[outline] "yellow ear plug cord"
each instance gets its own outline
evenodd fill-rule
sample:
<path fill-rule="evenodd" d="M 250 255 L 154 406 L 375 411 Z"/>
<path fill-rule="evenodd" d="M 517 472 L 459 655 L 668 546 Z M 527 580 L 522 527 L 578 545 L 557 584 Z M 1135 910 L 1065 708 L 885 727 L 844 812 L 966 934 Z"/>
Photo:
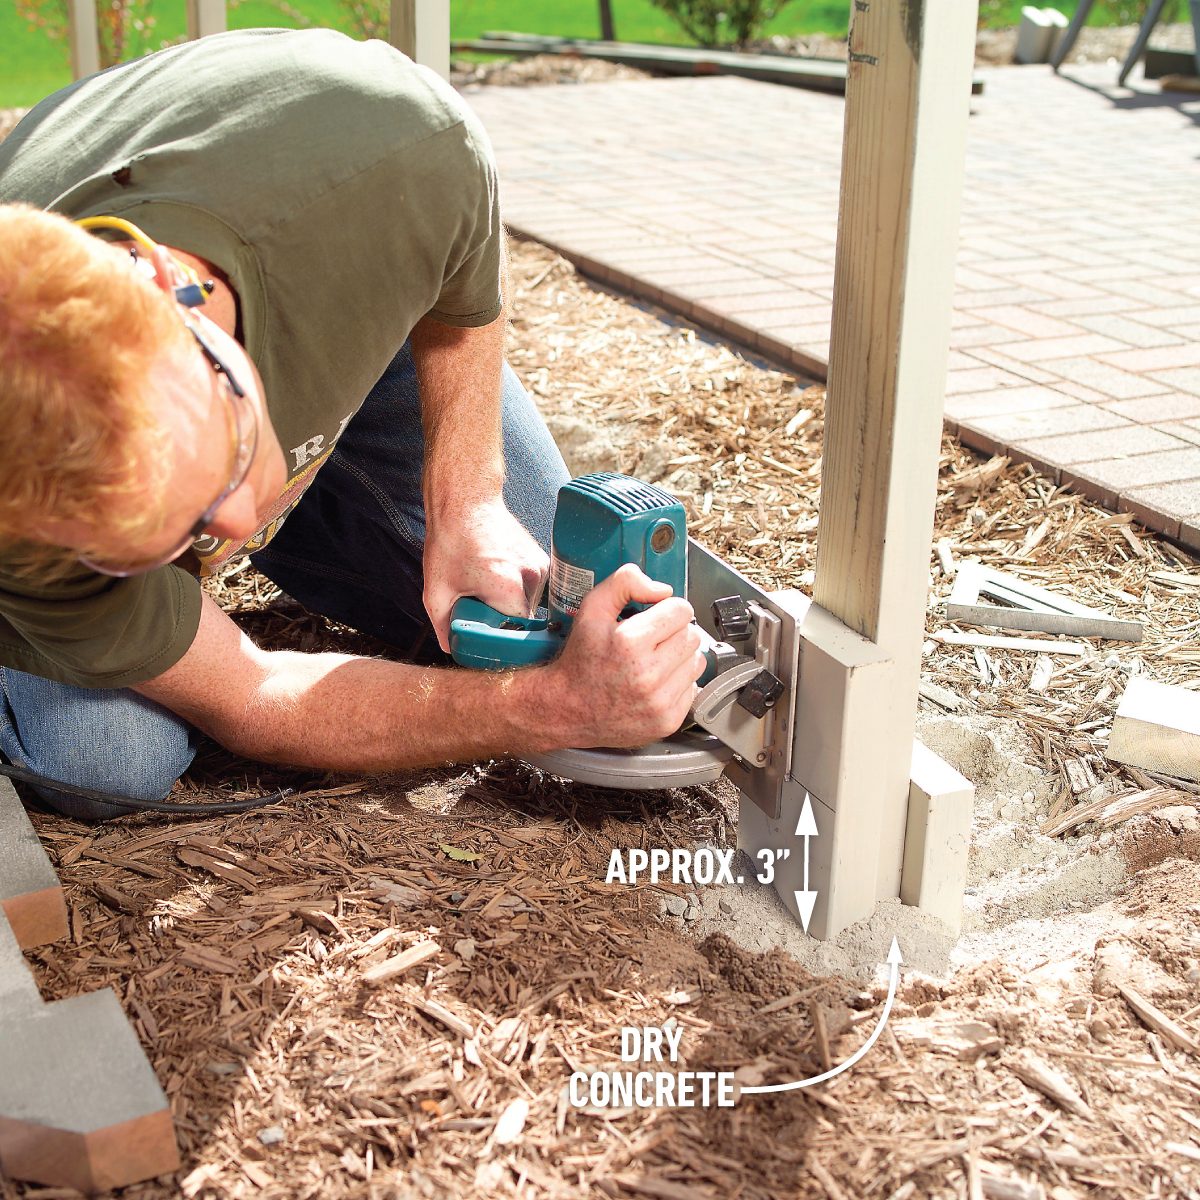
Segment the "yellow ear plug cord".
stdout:
<path fill-rule="evenodd" d="M 137 226 L 127 220 L 113 216 L 95 216 L 77 220 L 75 224 L 86 230 L 106 229 L 120 232 L 151 254 L 160 247 Z M 193 269 L 171 255 L 172 262 L 180 273 L 188 282 L 173 289 L 177 301 L 188 307 L 195 307 L 204 304 L 208 294 L 213 290 L 211 282 L 202 280 Z"/>

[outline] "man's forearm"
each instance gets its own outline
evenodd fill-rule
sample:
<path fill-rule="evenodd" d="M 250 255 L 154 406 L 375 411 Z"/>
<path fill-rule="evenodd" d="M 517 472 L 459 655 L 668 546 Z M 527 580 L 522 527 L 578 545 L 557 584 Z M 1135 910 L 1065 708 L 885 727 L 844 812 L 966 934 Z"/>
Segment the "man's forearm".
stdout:
<path fill-rule="evenodd" d="M 427 514 L 433 523 L 444 515 L 451 519 L 471 505 L 499 497 L 505 480 L 502 438 L 501 378 L 506 318 L 504 313 L 488 326 L 466 329 L 454 328 L 425 317 L 412 332 L 412 347 L 420 389 L 425 442 L 423 488 Z"/>
<path fill-rule="evenodd" d="M 499 673 L 430 668 L 332 653 L 311 654 L 260 649 L 206 596 L 195 642 L 184 658 L 158 678 L 134 687 L 139 693 L 167 707 L 229 749 L 253 759 L 335 770 L 383 771 L 513 753 L 531 753 L 572 736 L 567 728 L 571 699 L 554 699 L 541 670 Z"/>
<path fill-rule="evenodd" d="M 169 709 L 233 751 L 255 759 L 334 770 L 378 772 L 505 755 L 523 756 L 569 746 L 636 746 L 674 731 L 685 717 L 705 665 L 688 603 L 628 565 L 601 583 L 585 599 L 561 655 L 545 666 L 500 673 L 432 668 L 329 653 L 315 654 L 260 650 L 207 596 L 203 598 L 199 627 L 189 651 L 161 676 L 134 686 L 135 691 Z M 617 619 L 633 603 L 653 606 L 622 621 Z"/>
<path fill-rule="evenodd" d="M 246 710 L 245 719 L 210 732 L 229 749 L 256 760 L 333 770 L 378 772 L 544 751 L 563 740 L 552 733 L 560 715 L 548 712 L 538 689 L 538 671 L 494 673 L 431 668 L 340 655 L 275 652 L 265 655 L 268 667 Z"/>

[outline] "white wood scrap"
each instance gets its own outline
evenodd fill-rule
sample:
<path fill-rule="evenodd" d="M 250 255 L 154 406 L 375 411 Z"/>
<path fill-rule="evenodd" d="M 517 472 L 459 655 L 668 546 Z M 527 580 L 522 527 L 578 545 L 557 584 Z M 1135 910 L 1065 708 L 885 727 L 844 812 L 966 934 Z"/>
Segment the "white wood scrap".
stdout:
<path fill-rule="evenodd" d="M 1031 673 L 1029 686 L 1031 691 L 1038 692 L 1044 692 L 1048 686 L 1053 676 L 1054 668 L 1051 658 L 1044 653 L 1038 653 Z"/>
<path fill-rule="evenodd" d="M 1118 707 L 1107 751 L 1109 758 L 1132 766 L 1194 781 L 1200 781 L 1200 692 L 1173 685 L 1163 684 L 1135 675 L 1130 680 Z"/>
<path fill-rule="evenodd" d="M 1080 657 L 1089 653 L 1090 648 L 1086 643 L 1073 641 L 1056 641 L 1048 639 L 1019 638 L 961 632 L 950 630 L 940 630 L 929 634 L 931 639 L 942 644 L 1054 654 Z"/>
<path fill-rule="evenodd" d="M 922 680 L 919 686 L 919 695 L 950 712 L 957 712 L 961 710 L 964 702 L 962 698 L 949 689 L 927 680 Z"/>
<path fill-rule="evenodd" d="M 1176 1022 L 1133 988 L 1114 980 L 1115 987 L 1143 1023 L 1166 1039 L 1179 1049 L 1200 1057 L 1200 1043 Z"/>
<path fill-rule="evenodd" d="M 440 952 L 439 943 L 429 940 L 419 942 L 389 959 L 364 971 L 362 977 L 365 983 L 380 984 L 388 981 L 423 963 Z"/>
<path fill-rule="evenodd" d="M 957 565 L 953 552 L 953 545 L 950 538 L 944 537 L 937 540 L 936 549 L 940 566 L 943 576 L 948 579 L 952 579 L 957 571 Z"/>
<path fill-rule="evenodd" d="M 964 1061 L 973 1061 L 982 1055 L 999 1052 L 1004 1043 L 993 1027 L 983 1022 L 951 1016 L 934 1018 L 909 1018 L 895 1022 L 893 1028 L 898 1038 L 938 1053 L 951 1056 Z"/>
<path fill-rule="evenodd" d="M 1089 1119 L 1093 1116 L 1092 1111 L 1064 1075 L 1029 1052 L 1008 1064 L 1013 1073 L 1030 1088 L 1039 1092 L 1051 1100 L 1061 1108 L 1077 1116 Z"/>
<path fill-rule="evenodd" d="M 1093 788 L 1096 784 L 1096 779 L 1085 759 L 1073 759 L 1065 761 L 1065 767 L 1072 792 L 1077 795 Z"/>

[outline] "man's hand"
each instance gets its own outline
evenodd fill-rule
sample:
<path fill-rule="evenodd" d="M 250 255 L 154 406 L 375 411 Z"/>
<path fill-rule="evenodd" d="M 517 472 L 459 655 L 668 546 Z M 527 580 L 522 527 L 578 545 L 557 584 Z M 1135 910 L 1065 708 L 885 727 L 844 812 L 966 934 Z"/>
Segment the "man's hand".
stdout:
<path fill-rule="evenodd" d="M 696 683 L 706 666 L 691 604 L 671 594 L 670 586 L 650 580 L 634 564 L 626 564 L 586 595 L 561 656 L 544 671 L 555 708 L 566 717 L 570 747 L 636 747 L 674 733 L 684 722 L 697 691 Z M 632 602 L 653 605 L 619 622 L 619 614 Z"/>
<path fill-rule="evenodd" d="M 503 613 L 515 616 L 530 616 L 537 607 L 548 573 L 548 558 L 544 551 L 509 511 L 500 498 L 476 503 L 455 519 L 431 519 L 424 552 L 424 603 L 443 652 L 449 652 L 450 612 L 456 600 L 464 596 L 475 597 Z"/>

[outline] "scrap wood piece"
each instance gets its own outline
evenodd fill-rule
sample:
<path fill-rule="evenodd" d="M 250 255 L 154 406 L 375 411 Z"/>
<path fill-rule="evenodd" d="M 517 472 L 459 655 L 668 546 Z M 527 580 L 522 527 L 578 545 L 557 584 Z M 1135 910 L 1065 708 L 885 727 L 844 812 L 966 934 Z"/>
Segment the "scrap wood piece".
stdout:
<path fill-rule="evenodd" d="M 473 1039 L 475 1032 L 474 1027 L 468 1022 L 437 1001 L 424 997 L 414 997 L 411 1001 L 414 1006 L 431 1018 L 465 1039 Z"/>
<path fill-rule="evenodd" d="M 257 877 L 242 868 L 220 860 L 208 853 L 182 845 L 176 852 L 178 859 L 187 865 L 197 867 L 223 880 L 235 883 L 249 891 L 255 891 Z"/>
<path fill-rule="evenodd" d="M 1154 571 L 1149 573 L 1149 578 L 1153 581 L 1166 584 L 1172 587 L 1182 589 L 1194 589 L 1200 586 L 1200 574 L 1165 571 Z"/>
<path fill-rule="evenodd" d="M 927 699 L 950 712 L 958 712 L 964 706 L 964 700 L 949 689 L 923 679 L 919 686 L 919 695 L 923 698 Z"/>
<path fill-rule="evenodd" d="M 1096 786 L 1096 779 L 1086 759 L 1080 758 L 1066 760 L 1063 764 L 1072 793 L 1077 795 Z"/>
<path fill-rule="evenodd" d="M 397 977 L 440 953 L 441 949 L 439 944 L 431 940 L 423 940 L 381 963 L 369 968 L 363 972 L 362 979 L 368 984 L 379 984 Z"/>
<path fill-rule="evenodd" d="M 897 1037 L 936 1053 L 947 1054 L 963 1061 L 969 1062 L 989 1053 L 997 1053 L 1003 1048 L 1003 1041 L 992 1026 L 977 1020 L 965 1019 L 950 1015 L 937 1018 L 909 1018 L 893 1023 L 892 1027 Z"/>
<path fill-rule="evenodd" d="M 645 1174 L 638 1175 L 627 1173 L 611 1176 L 625 1190 L 637 1194 L 651 1197 L 655 1200 L 700 1200 L 714 1197 L 715 1193 L 710 1188 L 698 1185 L 695 1181 L 683 1185 L 657 1176 Z"/>
<path fill-rule="evenodd" d="M 1036 693 L 1044 692 L 1053 678 L 1054 668 L 1051 658 L 1046 653 L 1038 653 L 1030 676 L 1029 689 Z"/>
<path fill-rule="evenodd" d="M 1165 1038 L 1178 1048 L 1196 1056 L 1200 1056 L 1200 1043 L 1176 1022 L 1133 988 L 1114 979 L 1113 985 L 1126 1001 L 1129 1006 L 1144 1024 Z"/>
<path fill-rule="evenodd" d="M 98 880 L 91 883 L 91 889 L 98 899 L 109 908 L 132 915 L 138 915 L 142 913 L 144 906 L 140 900 L 117 888 Z"/>
<path fill-rule="evenodd" d="M 1137 767 L 1200 782 L 1200 692 L 1177 686 L 1160 683 L 1140 676 L 1132 676 L 1116 712 L 1107 752 L 1110 759 Z"/>
<path fill-rule="evenodd" d="M 978 563 L 960 564 L 951 594 L 944 608 L 948 619 L 998 627 L 1080 635 L 1136 642 L 1142 639 L 1143 628 L 1140 622 L 1117 618 L 1087 607 L 1055 593 Z M 980 603 L 983 596 L 993 600 L 991 604 Z"/>
<path fill-rule="evenodd" d="M 1007 456 L 996 455 L 986 462 L 969 467 L 956 473 L 944 481 L 947 486 L 956 491 L 982 491 L 987 489 L 1005 472 L 1011 461 Z"/>
<path fill-rule="evenodd" d="M 386 927 L 376 933 L 364 943 L 348 950 L 349 957 L 355 960 L 364 959 L 385 949 L 387 945 L 400 936 L 400 931 L 392 927 Z"/>
<path fill-rule="evenodd" d="M 223 974 L 236 974 L 239 968 L 237 963 L 223 955 L 211 947 L 201 944 L 191 944 L 180 942 L 181 949 L 179 960 L 197 968 Z"/>
<path fill-rule="evenodd" d="M 193 836 L 186 839 L 182 845 L 202 852 L 220 861 L 242 868 L 253 875 L 262 875 L 268 872 L 251 856 L 224 843 Z"/>
<path fill-rule="evenodd" d="M 1110 829 L 1134 816 L 1179 803 L 1195 803 L 1187 793 L 1158 785 L 1138 791 L 1128 792 L 1118 796 L 1108 796 L 1075 807 L 1062 816 L 1050 819 L 1042 825 L 1041 831 L 1046 837 L 1062 836 L 1091 821 L 1097 821 L 1103 829 Z"/>
<path fill-rule="evenodd" d="M 376 900 L 393 905 L 402 910 L 416 909 L 428 902 L 427 893 L 406 885 L 382 878 L 372 876 L 368 880 L 369 894 Z"/>
<path fill-rule="evenodd" d="M 1091 648 L 1085 643 L 1074 641 L 1058 641 L 1047 639 L 1018 638 L 947 630 L 938 630 L 929 634 L 930 639 L 941 644 L 973 647 L 977 649 L 988 648 L 1064 655 L 1080 657 L 1088 654 Z"/>
<path fill-rule="evenodd" d="M 1014 1178 L 992 1174 L 985 1166 L 980 1172 L 981 1191 L 985 1200 L 1045 1200 L 1046 1193 L 1042 1185 L 1038 1181 L 1027 1182 Z"/>
<path fill-rule="evenodd" d="M 345 936 L 341 926 L 332 915 L 317 907 L 305 906 L 299 906 L 292 910 L 293 915 L 298 918 L 305 924 L 327 935 Z"/>
<path fill-rule="evenodd" d="M 168 880 L 174 878 L 173 874 L 136 859 L 108 853 L 84 846 L 75 857 L 80 856 L 156 880 Z"/>
<path fill-rule="evenodd" d="M 1039 1092 L 1070 1113 L 1091 1120 L 1093 1112 L 1065 1076 L 1029 1052 L 1007 1063 L 1012 1072 L 1030 1088 Z"/>
<path fill-rule="evenodd" d="M 518 1141 L 523 1133 L 530 1111 L 529 1101 L 522 1097 L 518 1097 L 510 1102 L 505 1108 L 498 1119 L 492 1133 L 490 1141 L 495 1145 L 509 1145 Z"/>

